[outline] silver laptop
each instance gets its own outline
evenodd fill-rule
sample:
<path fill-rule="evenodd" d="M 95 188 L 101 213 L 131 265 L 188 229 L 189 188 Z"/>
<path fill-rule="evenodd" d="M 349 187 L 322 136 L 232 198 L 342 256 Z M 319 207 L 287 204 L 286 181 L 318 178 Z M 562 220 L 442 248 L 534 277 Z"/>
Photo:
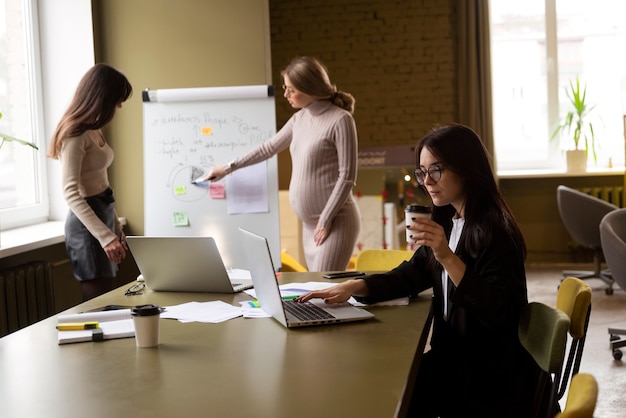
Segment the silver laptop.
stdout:
<path fill-rule="evenodd" d="M 127 243 L 147 287 L 154 291 L 206 292 L 225 293 L 236 293 L 252 287 L 252 281 L 244 279 L 230 279 L 222 260 L 213 237 L 165 237 L 127 236 Z"/>
<path fill-rule="evenodd" d="M 243 266 L 250 270 L 251 276 L 255 291 L 256 297 L 262 308 L 281 324 L 288 328 L 363 320 L 375 317 L 371 313 L 363 309 L 357 308 L 347 303 L 326 305 L 321 299 L 315 299 L 305 303 L 299 303 L 292 300 L 282 300 L 267 239 L 242 228 L 239 228 L 242 236 L 242 247 L 247 255 L 248 266 Z M 308 310 L 313 311 L 303 314 L 295 310 Z M 305 315 L 313 315 L 308 320 Z"/>

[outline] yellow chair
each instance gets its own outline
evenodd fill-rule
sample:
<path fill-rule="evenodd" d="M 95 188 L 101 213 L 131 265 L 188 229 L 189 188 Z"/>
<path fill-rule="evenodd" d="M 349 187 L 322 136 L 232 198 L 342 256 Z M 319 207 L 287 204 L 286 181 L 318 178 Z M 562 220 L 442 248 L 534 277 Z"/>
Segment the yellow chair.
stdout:
<path fill-rule="evenodd" d="M 572 378 L 565 408 L 561 413 L 557 414 L 555 418 L 593 418 L 594 411 L 596 406 L 598 393 L 598 385 L 596 380 L 593 375 L 586 373 L 579 373 Z"/>
<path fill-rule="evenodd" d="M 558 391 L 557 398 L 560 399 L 564 396 L 570 378 L 577 374 L 579 370 L 585 342 L 591 309 L 592 288 L 581 279 L 574 277 L 567 277 L 561 283 L 557 295 L 556 308 L 565 313 L 570 319 L 570 325 L 569 332 L 571 339 L 569 352 L 567 362 L 563 373 Z"/>
<path fill-rule="evenodd" d="M 533 417 L 544 416 L 540 413 L 542 405 L 547 405 L 547 412 L 546 417 L 555 417 L 557 401 L 557 392 L 563 365 L 570 321 L 567 315 L 560 310 L 539 302 L 530 302 L 522 312 L 518 332 L 520 342 L 537 364 L 545 373 L 539 376 L 533 401 Z M 549 398 L 547 404 L 543 396 L 547 385 L 549 389 Z"/>
<path fill-rule="evenodd" d="M 307 272 L 308 270 L 303 266 L 293 257 L 284 250 L 281 250 L 281 264 L 282 266 L 281 271 L 286 272 Z"/>
<path fill-rule="evenodd" d="M 403 250 L 381 249 L 366 249 L 357 254 L 355 262 L 355 269 L 361 271 L 387 271 L 393 269 L 404 261 L 408 260 L 413 256 L 413 252 Z"/>

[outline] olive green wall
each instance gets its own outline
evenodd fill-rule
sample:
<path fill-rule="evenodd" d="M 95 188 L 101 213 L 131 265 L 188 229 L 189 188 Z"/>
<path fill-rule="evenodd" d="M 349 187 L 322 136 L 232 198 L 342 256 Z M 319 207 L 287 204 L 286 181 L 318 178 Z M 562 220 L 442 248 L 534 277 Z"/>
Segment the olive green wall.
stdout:
<path fill-rule="evenodd" d="M 271 84 L 269 44 L 269 21 L 266 0 L 107 0 L 93 1 L 96 44 L 96 61 L 109 63 L 124 72 L 133 86 L 134 94 L 123 106 L 105 133 L 115 152 L 115 161 L 109 173 L 112 186 L 115 191 L 118 214 L 127 218 L 129 233 L 141 235 L 144 229 L 143 180 L 143 136 L 141 91 L 147 88 L 157 89 L 218 86 Z"/>

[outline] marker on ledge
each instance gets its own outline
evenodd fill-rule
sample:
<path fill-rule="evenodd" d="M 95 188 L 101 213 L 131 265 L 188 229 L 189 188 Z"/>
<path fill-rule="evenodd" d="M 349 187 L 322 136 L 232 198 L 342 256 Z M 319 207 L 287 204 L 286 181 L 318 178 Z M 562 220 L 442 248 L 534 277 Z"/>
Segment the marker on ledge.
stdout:
<path fill-rule="evenodd" d="M 98 321 L 89 321 L 91 322 L 77 323 L 68 323 L 58 324 L 56 328 L 61 331 L 68 330 L 84 330 L 95 329 L 99 328 L 99 324 Z"/>

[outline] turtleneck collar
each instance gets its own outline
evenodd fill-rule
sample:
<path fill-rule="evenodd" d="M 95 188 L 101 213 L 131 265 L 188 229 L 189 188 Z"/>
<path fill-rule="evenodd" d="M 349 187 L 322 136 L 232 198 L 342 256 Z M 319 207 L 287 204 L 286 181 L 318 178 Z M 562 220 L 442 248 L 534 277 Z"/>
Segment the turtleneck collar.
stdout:
<path fill-rule="evenodd" d="M 328 100 L 316 100 L 311 103 L 303 109 L 305 110 L 313 115 L 318 115 L 322 113 L 332 106 L 332 103 Z"/>

